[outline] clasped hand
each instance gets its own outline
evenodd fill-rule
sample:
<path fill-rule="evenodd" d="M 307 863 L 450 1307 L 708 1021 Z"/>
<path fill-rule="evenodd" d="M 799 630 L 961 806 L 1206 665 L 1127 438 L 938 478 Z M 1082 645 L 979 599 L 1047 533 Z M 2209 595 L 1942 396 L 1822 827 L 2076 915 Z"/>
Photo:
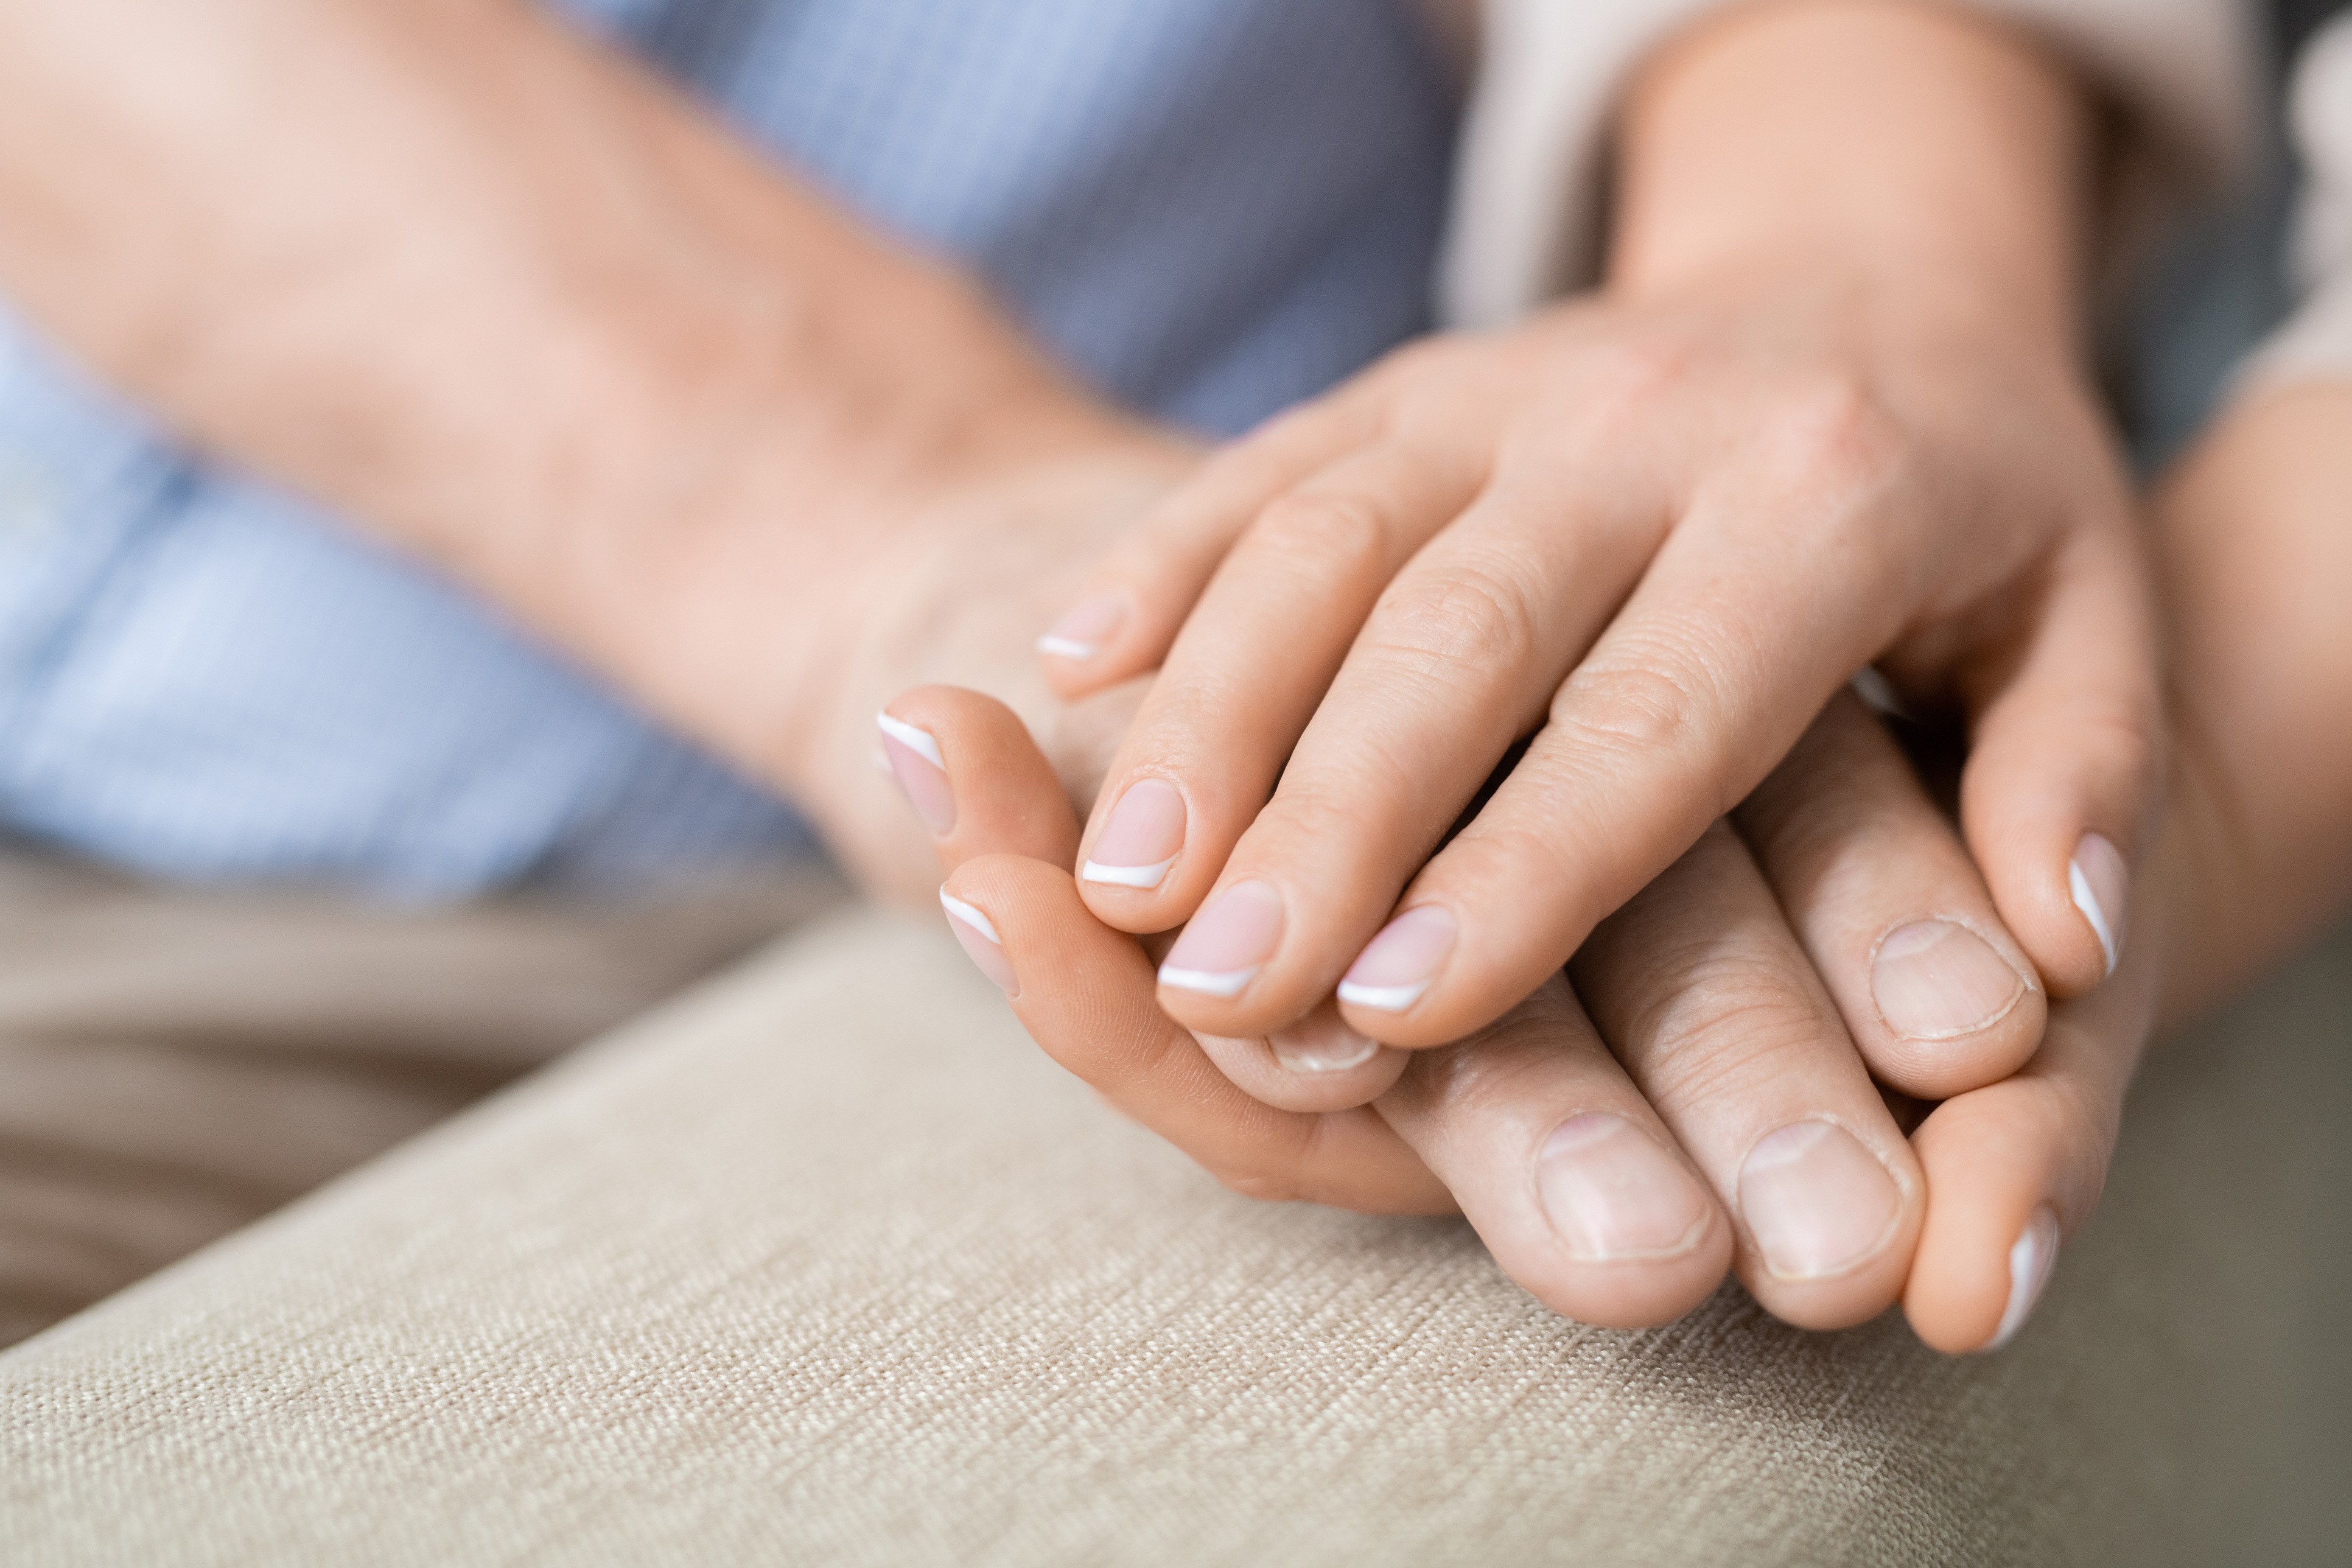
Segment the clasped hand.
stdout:
<path fill-rule="evenodd" d="M 1052 772 L 1009 713 L 969 694 L 928 688 L 891 704 L 900 775 L 951 792 L 950 912 L 1045 1047 L 1241 1190 L 1392 1212 L 1462 1207 L 1513 1276 L 1570 1316 L 1622 1325 L 1666 1321 L 1707 1295 L 1729 1265 L 1779 1316 L 1812 1328 L 1861 1321 L 1903 1295 L 1931 1343 L 1969 1349 L 2013 1330 L 2098 1176 L 2078 1119 L 2118 1104 L 2145 1005 L 2126 985 L 2043 1042 L 2050 996 L 2085 993 L 2110 970 L 2126 928 L 2124 853 L 2146 831 L 2158 754 L 2150 624 L 2121 482 L 2072 376 L 2024 345 L 1874 320 L 1868 300 L 1800 289 L 1769 303 L 1572 304 L 1513 332 L 1422 344 L 1214 458 L 1117 548 L 1044 646 L 1062 692 L 1083 697 L 1160 665 L 1080 836 Z M 1952 700 L 1972 722 L 1961 841 L 1874 719 L 1838 688 L 1874 659 L 1917 700 Z M 1947 1104 L 1910 1140 L 1881 1088 Z M 1465 821 L 1481 782 L 1520 741 L 1526 753 Z"/>

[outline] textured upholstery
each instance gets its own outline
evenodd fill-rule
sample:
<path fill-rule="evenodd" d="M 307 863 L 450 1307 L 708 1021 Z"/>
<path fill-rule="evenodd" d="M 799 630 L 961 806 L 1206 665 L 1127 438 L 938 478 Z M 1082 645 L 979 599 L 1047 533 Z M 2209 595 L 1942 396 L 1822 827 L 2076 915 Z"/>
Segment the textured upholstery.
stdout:
<path fill-rule="evenodd" d="M 1770 1563 L 2343 1562 L 2352 1533 L 2338 1472 L 2352 1442 L 2352 1387 L 2340 1328 L 2352 1310 L 2350 943 L 2341 938 L 2221 1021 L 2160 1054 L 2137 1100 L 2105 1209 L 2065 1255 L 2041 1317 L 2000 1356 L 1947 1361 L 1919 1348 L 1896 1317 L 1842 1335 L 1805 1335 L 1769 1321 L 1734 1288 L 1675 1328 L 1642 1334 L 1588 1330 L 1551 1317 L 1500 1276 L 1463 1226 L 1257 1205 L 1227 1194 L 1045 1061 L 940 932 L 860 912 L 823 923 L 301 1203 L 0 1358 L 0 1558 L 16 1563 Z"/>

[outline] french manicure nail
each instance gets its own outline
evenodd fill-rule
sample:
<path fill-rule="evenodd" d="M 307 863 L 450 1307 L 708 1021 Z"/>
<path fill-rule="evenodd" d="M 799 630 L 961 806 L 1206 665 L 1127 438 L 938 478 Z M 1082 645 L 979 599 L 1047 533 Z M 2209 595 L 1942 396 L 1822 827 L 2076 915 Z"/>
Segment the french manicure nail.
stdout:
<path fill-rule="evenodd" d="M 1891 1234 L 1900 1211 L 1900 1195 L 1885 1168 L 1847 1131 L 1829 1121 L 1814 1120 L 1793 1122 L 1765 1135 L 1748 1153 L 1738 1182 L 1741 1209 L 1771 1275 L 1786 1279 L 1819 1279 L 1846 1271 L 1877 1251 Z"/>
<path fill-rule="evenodd" d="M 1084 881 L 1147 889 L 1158 887 L 1183 846 L 1187 813 L 1181 794 L 1163 779 L 1144 778 L 1130 785 L 1117 804 L 1080 871 Z"/>
<path fill-rule="evenodd" d="M 1553 1130 L 1538 1155 L 1538 1184 L 1543 1209 L 1570 1256 L 1594 1262 L 1672 1257 L 1692 1249 L 1703 1237 L 1710 1213 L 1707 1199 L 1686 1170 L 1651 1139 L 1617 1116 L 1591 1112 L 1570 1119 Z"/>
<path fill-rule="evenodd" d="M 1338 987 L 1337 994 L 1342 1002 L 1380 1011 L 1401 1012 L 1412 1006 L 1425 993 L 1455 942 L 1457 927 L 1453 916 L 1440 905 L 1423 905 L 1397 916 L 1361 952 Z"/>
<path fill-rule="evenodd" d="M 976 907 L 948 893 L 943 886 L 940 891 L 940 901 L 950 918 L 950 930 L 973 963 L 1010 997 L 1019 994 L 1019 982 L 1003 951 L 997 931 L 984 912 Z"/>
<path fill-rule="evenodd" d="M 1285 910 L 1279 894 L 1269 884 L 1248 880 L 1227 889 L 1188 924 L 1159 970 L 1160 984 L 1215 997 L 1232 997 L 1246 985 L 1272 952 L 1281 934 Z"/>
<path fill-rule="evenodd" d="M 1080 661 L 1094 658 L 1117 632 L 1127 616 L 1125 603 L 1116 596 L 1099 595 L 1081 601 L 1036 640 L 1035 647 L 1040 653 Z"/>
<path fill-rule="evenodd" d="M 2080 839 L 2069 868 L 2069 886 L 2073 901 L 2095 933 L 2104 952 L 2106 973 L 2112 974 L 2118 963 L 2128 904 L 2128 869 L 2121 855 L 2112 842 L 2098 833 L 2088 833 Z"/>
<path fill-rule="evenodd" d="M 1346 1071 L 1371 1060 L 1381 1048 L 1379 1043 L 1349 1027 L 1334 1006 L 1326 1004 L 1300 1021 L 1268 1036 L 1268 1043 L 1279 1064 L 1287 1070 L 1307 1075 Z"/>
<path fill-rule="evenodd" d="M 889 769 L 919 816 L 936 835 L 952 830 L 956 817 L 954 796 L 936 739 L 925 731 L 879 711 L 876 719 L 882 734 L 881 746 Z"/>
<path fill-rule="evenodd" d="M 2027 989 L 2027 981 L 1972 930 L 1953 921 L 1924 920 L 1899 926 L 1882 940 L 1873 963 L 1870 988 L 1883 1020 L 1900 1037 L 1931 1040 L 1960 1036 L 1987 1026 L 2007 1014 Z"/>
<path fill-rule="evenodd" d="M 1982 1350 L 1989 1352 L 2000 1350 L 2011 1342 L 2030 1318 L 2053 1272 L 2060 1244 L 2060 1226 L 2053 1209 L 2045 1204 L 2034 1210 L 2009 1253 L 2010 1293 L 1999 1328 Z"/>

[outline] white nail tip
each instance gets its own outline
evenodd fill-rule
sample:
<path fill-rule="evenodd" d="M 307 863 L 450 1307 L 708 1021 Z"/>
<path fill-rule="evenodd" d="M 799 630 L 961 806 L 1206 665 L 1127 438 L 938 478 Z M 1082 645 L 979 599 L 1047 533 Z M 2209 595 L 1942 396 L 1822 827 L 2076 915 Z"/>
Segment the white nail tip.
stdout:
<path fill-rule="evenodd" d="M 1345 1071 L 1362 1065 L 1377 1055 L 1381 1047 L 1379 1042 L 1366 1039 L 1353 1055 L 1345 1057 L 1327 1055 L 1309 1050 L 1286 1049 L 1278 1044 L 1272 1047 L 1278 1062 L 1288 1071 L 1309 1075 Z"/>
<path fill-rule="evenodd" d="M 2117 965 L 2118 952 L 2112 929 L 2079 863 L 2069 861 L 2069 887 L 2074 903 L 2092 927 L 2102 947 L 2107 973 L 2112 974 Z"/>
<path fill-rule="evenodd" d="M 1229 998 L 1238 994 L 1259 970 L 1257 965 L 1230 972 L 1209 972 L 1163 966 L 1157 972 L 1160 984 L 1221 998 Z"/>
<path fill-rule="evenodd" d="M 1073 639 L 1047 634 L 1037 638 L 1034 647 L 1038 652 L 1076 660 L 1091 659 L 1099 650 L 1096 646 Z"/>
<path fill-rule="evenodd" d="M 1337 997 L 1341 1002 L 1381 1011 L 1401 1012 L 1407 1009 L 1425 993 L 1432 982 L 1426 980 L 1411 984 L 1392 986 L 1375 986 L 1343 981 L 1337 988 Z"/>
<path fill-rule="evenodd" d="M 943 758 L 936 740 L 929 732 L 893 718 L 886 712 L 877 712 L 877 722 L 882 732 L 921 755 L 933 765 L 944 771 Z"/>
<path fill-rule="evenodd" d="M 1124 867 L 1106 866 L 1089 859 L 1084 863 L 1080 873 L 1081 880 L 1148 889 L 1158 887 L 1174 863 L 1175 856 L 1157 863 L 1142 866 Z"/>
<path fill-rule="evenodd" d="M 2046 1205 L 2035 1210 L 2010 1251 L 2009 1264 L 2011 1289 L 2003 1315 L 1992 1339 L 1983 1347 L 1988 1352 L 2000 1350 L 2011 1342 L 2030 1318 L 2053 1273 L 2060 1244 L 2059 1226 L 2053 1211 Z"/>
<path fill-rule="evenodd" d="M 992 943 L 999 946 L 1003 945 L 1001 938 L 986 915 L 975 906 L 953 897 L 942 888 L 939 895 L 941 905 L 950 915 L 968 925 Z"/>

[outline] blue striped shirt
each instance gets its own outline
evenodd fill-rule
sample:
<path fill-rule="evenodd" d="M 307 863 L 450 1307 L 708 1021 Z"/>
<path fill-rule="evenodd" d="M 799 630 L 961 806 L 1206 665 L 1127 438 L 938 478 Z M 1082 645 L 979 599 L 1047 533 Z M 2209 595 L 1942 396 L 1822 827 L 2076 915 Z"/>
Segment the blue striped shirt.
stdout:
<path fill-rule="evenodd" d="M 793 813 L 509 627 L 466 593 L 255 479 L 196 459 L 134 410 L 79 379 L 15 320 L 0 312 L 0 823 L 80 853 L 172 879 L 326 881 L 412 898 L 456 897 L 527 878 L 614 881 L 789 855 L 806 844 Z M 1329 384 L 1424 327 L 1457 105 L 1420 16 L 1404 0 L 579 0 L 566 8 L 687 86 L 750 138 L 883 227 L 967 266 L 1079 377 L 1120 403 L 1209 433 L 1230 433 Z"/>

